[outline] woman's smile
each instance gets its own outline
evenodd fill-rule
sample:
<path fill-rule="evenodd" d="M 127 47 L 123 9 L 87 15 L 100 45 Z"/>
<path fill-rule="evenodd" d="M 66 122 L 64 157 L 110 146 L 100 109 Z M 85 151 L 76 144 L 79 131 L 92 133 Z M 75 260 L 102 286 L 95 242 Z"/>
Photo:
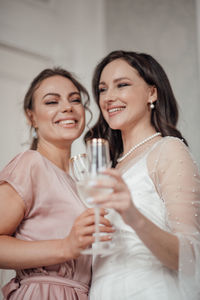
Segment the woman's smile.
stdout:
<path fill-rule="evenodd" d="M 61 119 L 55 122 L 55 124 L 61 127 L 66 128 L 74 128 L 76 125 L 78 121 L 74 118 L 63 118 L 65 119 Z"/>
<path fill-rule="evenodd" d="M 117 115 L 124 111 L 126 107 L 125 105 L 123 106 L 115 106 L 117 105 L 109 107 L 108 107 L 107 111 L 110 118 L 111 117 Z"/>

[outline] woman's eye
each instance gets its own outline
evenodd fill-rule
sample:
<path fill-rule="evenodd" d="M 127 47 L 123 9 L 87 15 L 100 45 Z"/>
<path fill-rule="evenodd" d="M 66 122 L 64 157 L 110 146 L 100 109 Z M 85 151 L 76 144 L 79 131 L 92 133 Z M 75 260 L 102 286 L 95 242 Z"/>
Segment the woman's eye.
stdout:
<path fill-rule="evenodd" d="M 81 99 L 79 98 L 75 98 L 77 99 L 72 99 L 71 102 L 74 103 L 81 103 Z"/>
<path fill-rule="evenodd" d="M 98 89 L 99 94 L 107 90 L 106 89 L 105 87 L 104 87 L 102 87 Z"/>
<path fill-rule="evenodd" d="M 129 86 L 131 84 L 125 83 L 119 83 L 118 86 L 118 88 L 125 87 L 125 86 Z"/>
<path fill-rule="evenodd" d="M 45 102 L 46 105 L 50 105 L 53 104 L 53 105 L 58 103 L 58 101 L 54 100 L 50 100 Z"/>

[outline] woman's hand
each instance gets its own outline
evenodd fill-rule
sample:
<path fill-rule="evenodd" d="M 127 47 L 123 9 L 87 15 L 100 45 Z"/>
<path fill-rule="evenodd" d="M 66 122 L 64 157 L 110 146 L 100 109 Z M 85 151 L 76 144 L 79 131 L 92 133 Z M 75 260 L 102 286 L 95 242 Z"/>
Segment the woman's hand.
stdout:
<path fill-rule="evenodd" d="M 73 258 L 77 258 L 81 253 L 82 250 L 85 249 L 91 245 L 95 240 L 95 238 L 93 234 L 95 233 L 95 212 L 94 208 L 89 208 L 80 215 L 75 221 L 70 233 L 66 239 L 65 240 L 67 243 L 67 248 L 69 249 L 70 253 L 67 254 L 67 257 L 70 256 Z M 107 241 L 111 240 L 111 235 L 114 231 L 114 229 L 111 224 L 109 220 L 105 218 L 107 212 L 104 208 L 100 208 L 99 212 L 100 214 L 100 224 L 99 228 L 100 232 L 108 233 L 108 234 L 101 236 L 100 239 L 102 241 Z"/>
<path fill-rule="evenodd" d="M 95 187 L 100 188 L 109 188 L 113 190 L 112 193 L 108 194 L 100 194 L 97 196 L 93 198 L 93 203 L 99 204 L 101 207 L 108 208 L 112 208 L 119 212 L 122 216 L 124 220 L 126 223 L 130 223 L 130 219 L 133 219 L 134 213 L 136 210 L 136 208 L 133 203 L 130 191 L 127 185 L 124 181 L 119 171 L 120 170 L 112 169 L 107 169 L 103 174 L 107 175 L 111 178 L 102 179 L 97 181 L 96 180 Z"/>

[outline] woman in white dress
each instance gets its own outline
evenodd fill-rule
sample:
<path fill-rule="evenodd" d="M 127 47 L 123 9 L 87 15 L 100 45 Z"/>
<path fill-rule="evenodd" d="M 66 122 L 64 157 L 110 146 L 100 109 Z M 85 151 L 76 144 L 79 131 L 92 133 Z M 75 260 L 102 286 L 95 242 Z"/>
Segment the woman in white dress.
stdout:
<path fill-rule="evenodd" d="M 101 110 L 99 118 L 95 126 L 86 135 L 85 140 L 96 137 L 101 137 L 109 139 L 112 162 L 115 168 L 105 172 L 114 178 L 112 186 L 107 182 L 98 182 L 97 185 L 108 186 L 113 188 L 113 193 L 97 197 L 92 200 L 107 208 L 114 208 L 116 212 L 109 216 L 116 230 L 113 236 L 113 240 L 116 245 L 116 250 L 112 255 L 95 257 L 93 261 L 93 276 L 90 294 L 90 300 L 130 300 L 166 300 L 170 299 L 179 300 L 196 300 L 200 298 L 200 179 L 197 166 L 191 155 L 187 143 L 176 126 L 178 118 L 177 104 L 168 79 L 162 67 L 152 56 L 146 54 L 123 51 L 114 51 L 105 57 L 96 67 L 93 79 L 93 92 L 97 103 Z"/>

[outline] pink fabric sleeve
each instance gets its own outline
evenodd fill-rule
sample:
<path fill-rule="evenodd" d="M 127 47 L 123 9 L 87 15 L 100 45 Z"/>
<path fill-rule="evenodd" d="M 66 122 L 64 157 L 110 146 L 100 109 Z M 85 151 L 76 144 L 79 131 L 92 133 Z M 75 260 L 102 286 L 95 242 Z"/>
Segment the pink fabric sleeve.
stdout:
<path fill-rule="evenodd" d="M 37 161 L 38 156 L 36 155 L 38 154 L 33 151 L 27 151 L 17 155 L 14 159 L 10 161 L 6 167 L 0 172 L 0 183 L 1 185 L 4 181 L 10 184 L 16 191 L 20 196 L 24 202 L 25 204 L 26 209 L 25 216 L 27 215 L 32 205 L 33 199 L 33 189 L 34 191 L 33 178 L 38 175 L 36 173 L 37 168 L 36 167 L 38 162 Z"/>

